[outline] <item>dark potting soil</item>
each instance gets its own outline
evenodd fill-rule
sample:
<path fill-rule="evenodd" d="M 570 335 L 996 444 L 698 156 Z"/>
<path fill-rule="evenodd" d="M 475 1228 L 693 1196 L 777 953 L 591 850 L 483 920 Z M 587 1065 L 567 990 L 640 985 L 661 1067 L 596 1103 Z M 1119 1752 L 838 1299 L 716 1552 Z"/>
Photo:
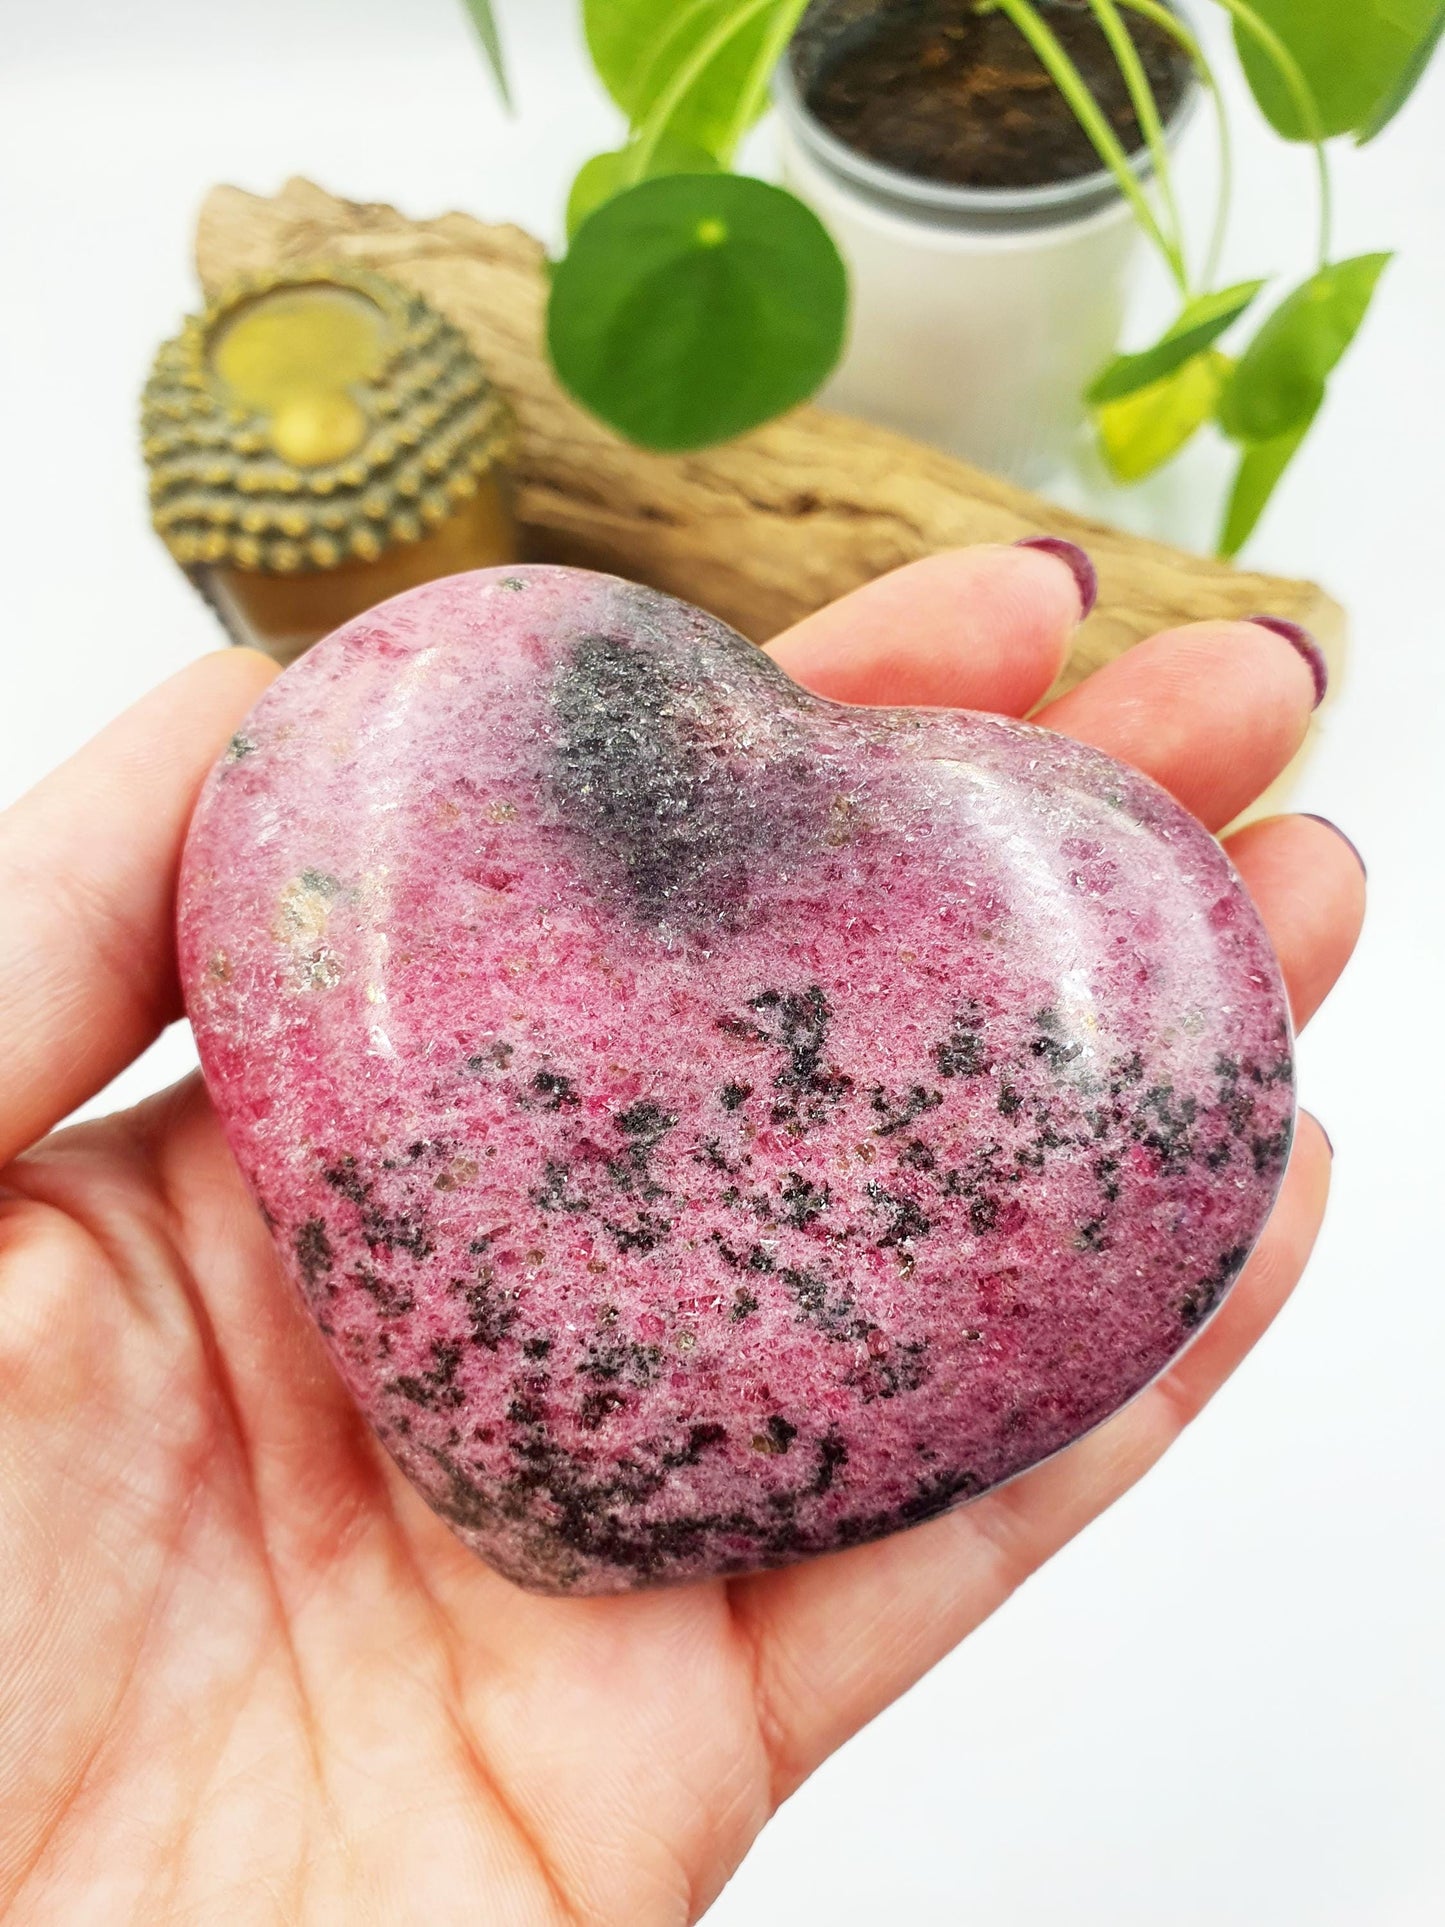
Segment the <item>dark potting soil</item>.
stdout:
<path fill-rule="evenodd" d="M 1103 163 L 1032 48 L 1004 13 L 974 14 L 969 0 L 884 0 L 872 7 L 814 8 L 816 55 L 799 74 L 809 111 L 839 139 L 877 163 L 917 177 L 980 188 L 1016 188 L 1056 183 L 1096 172 Z M 1143 145 L 1143 135 L 1114 55 L 1093 13 L 1062 0 L 1045 0 L 1039 9 L 1075 63 L 1127 152 Z M 1132 13 L 1125 19 L 1166 124 L 1188 85 L 1189 61 L 1163 28 Z M 849 22 L 828 33 L 825 17 L 834 11 Z"/>

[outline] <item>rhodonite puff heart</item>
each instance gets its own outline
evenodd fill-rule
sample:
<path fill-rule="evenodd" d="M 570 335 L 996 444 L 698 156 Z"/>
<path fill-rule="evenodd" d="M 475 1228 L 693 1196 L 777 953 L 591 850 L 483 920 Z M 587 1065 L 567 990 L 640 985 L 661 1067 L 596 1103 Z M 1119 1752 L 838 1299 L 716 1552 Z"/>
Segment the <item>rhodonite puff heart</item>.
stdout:
<path fill-rule="evenodd" d="M 346 1382 L 380 1439 L 430 1504 L 486 1561 L 528 1588 L 584 1594 L 766 1567 L 868 1540 L 927 1519 L 1034 1465 L 1106 1418 L 1161 1371 L 1218 1306 L 1262 1228 L 1281 1179 L 1294 1119 L 1291 1030 L 1278 969 L 1256 914 L 1218 845 L 1156 785 L 1094 750 L 1020 722 L 958 711 L 854 708 L 812 697 L 751 645 L 695 608 L 610 577 L 543 566 L 454 577 L 413 591 L 348 624 L 282 675 L 233 739 L 200 800 L 184 859 L 179 908 L 182 980 L 208 1084 L 233 1151 Z"/>

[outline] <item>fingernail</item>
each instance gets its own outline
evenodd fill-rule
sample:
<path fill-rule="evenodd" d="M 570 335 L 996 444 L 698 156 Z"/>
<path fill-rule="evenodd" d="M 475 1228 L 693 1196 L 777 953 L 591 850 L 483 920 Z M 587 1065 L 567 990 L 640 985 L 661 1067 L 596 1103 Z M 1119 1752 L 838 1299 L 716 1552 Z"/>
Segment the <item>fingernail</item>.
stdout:
<path fill-rule="evenodd" d="M 1086 619 L 1096 606 L 1098 595 L 1098 577 L 1094 564 L 1085 550 L 1073 542 L 1053 536 L 1040 536 L 1021 539 L 1014 546 L 1038 550 L 1056 557 L 1068 567 L 1074 576 L 1080 600 L 1080 621 Z"/>
<path fill-rule="evenodd" d="M 1304 1113 L 1312 1118 L 1324 1139 L 1332 1161 L 1335 1157 L 1335 1148 L 1328 1132 L 1319 1118 L 1312 1113 Z"/>
<path fill-rule="evenodd" d="M 1301 625 L 1290 620 L 1269 615 L 1254 615 L 1244 619 L 1268 630 L 1289 642 L 1305 662 L 1312 676 L 1316 692 L 1314 708 L 1318 708 L 1323 701 L 1328 688 L 1329 672 L 1323 652 L 1313 635 Z"/>
<path fill-rule="evenodd" d="M 1336 824 L 1328 818 L 1314 813 L 1304 812 L 1304 816 L 1322 825 L 1334 833 L 1348 847 L 1355 858 L 1364 876 L 1368 878 L 1368 869 L 1360 850 L 1350 837 Z"/>

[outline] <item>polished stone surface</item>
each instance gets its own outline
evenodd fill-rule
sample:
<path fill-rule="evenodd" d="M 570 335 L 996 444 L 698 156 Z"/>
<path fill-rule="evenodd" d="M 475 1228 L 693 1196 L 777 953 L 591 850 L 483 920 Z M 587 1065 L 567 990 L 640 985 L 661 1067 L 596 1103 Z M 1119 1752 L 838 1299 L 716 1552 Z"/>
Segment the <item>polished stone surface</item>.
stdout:
<path fill-rule="evenodd" d="M 850 710 L 803 694 L 764 656 L 694 609 L 607 577 L 526 567 L 437 582 L 381 607 L 318 646 L 268 692 L 231 744 L 200 804 L 184 864 L 179 917 L 184 984 L 206 1074 L 233 1149 L 351 1389 L 396 1460 L 469 1545 L 524 1586 L 586 1594 L 786 1562 L 915 1524 L 1039 1462 L 1114 1411 L 1165 1367 L 1220 1303 L 1264 1222 L 1282 1175 L 1293 1124 L 1292 1042 L 1278 969 L 1252 907 L 1217 845 L 1157 787 L 1098 753 L 1023 724 L 959 712 Z"/>

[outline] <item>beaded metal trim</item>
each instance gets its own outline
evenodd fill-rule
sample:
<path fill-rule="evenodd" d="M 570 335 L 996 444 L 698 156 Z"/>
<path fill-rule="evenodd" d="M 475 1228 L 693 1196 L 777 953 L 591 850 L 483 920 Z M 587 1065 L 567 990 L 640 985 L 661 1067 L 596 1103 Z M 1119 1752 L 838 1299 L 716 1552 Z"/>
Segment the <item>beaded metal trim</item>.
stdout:
<path fill-rule="evenodd" d="M 480 478 L 508 455 L 512 418 L 459 330 L 420 296 L 369 270 L 323 263 L 247 275 L 236 280 L 158 350 L 142 400 L 142 431 L 154 526 L 183 567 L 223 563 L 251 571 L 286 574 L 372 561 L 393 544 L 418 540 L 449 518 L 477 489 Z M 312 467 L 290 465 L 272 447 L 267 415 L 239 404 L 212 367 L 210 350 L 218 329 L 246 304 L 274 290 L 319 285 L 355 291 L 384 315 L 385 361 L 374 377 L 352 389 L 368 420 L 364 440 L 343 461 Z"/>

